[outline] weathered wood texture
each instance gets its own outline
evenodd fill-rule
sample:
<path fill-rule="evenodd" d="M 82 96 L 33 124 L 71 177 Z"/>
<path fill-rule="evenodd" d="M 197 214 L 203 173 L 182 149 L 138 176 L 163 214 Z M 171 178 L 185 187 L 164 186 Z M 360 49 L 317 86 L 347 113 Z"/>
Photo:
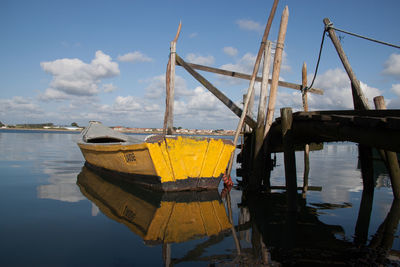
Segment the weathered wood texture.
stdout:
<path fill-rule="evenodd" d="M 211 67 L 187 62 L 188 65 L 194 69 L 209 72 L 218 74 L 232 77 L 242 79 L 249 80 L 251 79 L 251 75 L 246 74 L 238 72 L 230 71 Z M 298 84 L 296 84 L 284 81 L 278 81 L 278 85 L 282 87 L 298 90 L 302 90 L 302 85 Z M 315 93 L 313 94 L 323 95 L 324 93 L 323 89 L 315 88 L 311 88 L 307 90 L 310 93 Z M 262 77 L 257 76 L 256 79 L 257 82 L 262 82 Z M 272 79 L 268 79 L 268 80 L 269 85 L 272 81 Z"/>
<path fill-rule="evenodd" d="M 240 108 L 231 100 L 224 94 L 213 85 L 201 75 L 192 68 L 177 54 L 176 55 L 176 62 L 183 67 L 197 80 L 206 88 L 212 93 L 223 103 L 232 111 L 238 116 L 240 117 L 242 114 L 242 109 Z M 247 116 L 246 115 L 245 120 L 245 121 L 251 128 L 255 129 L 257 124 L 256 123 L 251 117 Z"/>
<path fill-rule="evenodd" d="M 167 134 L 169 135 L 173 134 L 173 117 L 174 99 L 174 95 L 175 75 L 175 63 L 176 45 L 176 41 L 172 41 L 171 43 L 170 50 L 170 69 L 169 67 L 170 72 L 168 73 L 169 77 L 169 85 L 167 91 L 168 95 L 167 96 L 168 100 L 167 101 L 168 105 L 167 120 Z"/>
<path fill-rule="evenodd" d="M 385 152 L 384 150 L 385 156 L 386 162 L 385 162 L 389 171 L 392 186 L 393 194 L 396 199 L 400 199 L 400 169 L 398 161 L 397 155 L 395 152 L 386 150 Z M 384 97 L 383 96 L 379 96 L 374 98 L 374 102 L 376 110 L 386 110 L 386 106 L 385 104 Z"/>
<path fill-rule="evenodd" d="M 303 182 L 303 186 L 302 195 L 304 199 L 308 190 L 309 166 L 310 168 L 309 161 L 309 153 L 310 149 L 309 144 L 305 144 L 304 149 L 304 163 Z M 307 66 L 305 62 L 304 61 L 302 68 L 302 88 L 303 86 L 302 95 L 303 108 L 306 113 L 308 111 L 308 107 L 307 90 L 303 89 L 307 87 Z"/>
<path fill-rule="evenodd" d="M 170 55 L 169 60 L 167 65 L 166 78 L 166 106 L 164 118 L 163 133 L 164 135 L 167 134 L 171 135 L 173 132 L 173 118 L 174 96 L 175 74 L 175 68 L 176 62 L 175 58 L 176 50 L 176 44 L 180 34 L 182 24 L 180 21 L 177 32 L 174 39 L 170 45 Z"/>
<path fill-rule="evenodd" d="M 287 27 L 288 22 L 289 12 L 287 5 L 283 12 L 281 20 L 279 32 L 276 46 L 273 66 L 272 79 L 270 88 L 270 92 L 267 111 L 266 123 L 264 133 L 265 136 L 269 130 L 273 120 L 276 101 L 278 85 L 283 50 Z"/>
<path fill-rule="evenodd" d="M 351 81 L 353 98 L 354 109 L 358 109 L 362 110 L 369 109 L 368 103 L 363 93 L 361 88 L 360 83 L 353 71 L 346 55 L 342 47 L 338 38 L 337 37 L 334 29 L 330 27 L 331 22 L 328 18 L 324 18 L 323 22 L 324 22 L 325 26 L 334 45 L 345 69 Z"/>

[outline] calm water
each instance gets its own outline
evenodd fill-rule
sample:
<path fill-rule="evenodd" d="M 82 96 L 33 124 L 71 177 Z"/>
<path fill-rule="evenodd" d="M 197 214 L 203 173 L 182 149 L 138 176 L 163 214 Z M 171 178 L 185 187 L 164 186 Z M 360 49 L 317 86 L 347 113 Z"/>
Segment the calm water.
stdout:
<path fill-rule="evenodd" d="M 253 195 L 242 198 L 241 191 L 233 189 L 230 194 L 233 212 L 233 221 L 240 244 L 241 258 L 236 257 L 238 247 L 233 236 L 226 211 L 226 201 L 221 200 L 218 193 L 212 192 L 204 194 L 156 194 L 119 183 L 85 168 L 83 158 L 76 144 L 77 134 L 69 133 L 10 131 L 2 130 L 0 136 L 0 266 L 162 266 L 167 262 L 180 266 L 207 266 L 211 263 L 221 267 L 232 261 L 238 266 L 242 263 L 250 265 L 256 264 L 263 253 L 271 260 L 291 264 L 320 265 L 324 263 L 351 264 L 355 262 L 374 263 L 382 254 L 376 254 L 371 248 L 389 248 L 392 260 L 399 254 L 398 203 L 393 203 L 390 180 L 382 164 L 375 163 L 374 175 L 377 182 L 372 202 L 372 209 L 359 209 L 362 198 L 362 185 L 361 174 L 358 168 L 358 149 L 356 144 L 346 143 L 325 144 L 323 150 L 311 152 L 309 185 L 322 187 L 322 191 L 309 191 L 305 199 L 299 195 L 299 213 L 293 218 L 285 213 L 286 196 L 283 191 L 276 191 L 272 194 Z M 277 155 L 277 166 L 272 173 L 272 185 L 285 185 L 282 155 Z M 302 186 L 303 166 L 303 153 L 297 153 L 298 186 Z M 343 250 L 350 251 L 343 259 Z M 364 196 L 363 203 L 368 202 L 368 197 Z M 234 170 L 232 176 L 236 180 Z"/>

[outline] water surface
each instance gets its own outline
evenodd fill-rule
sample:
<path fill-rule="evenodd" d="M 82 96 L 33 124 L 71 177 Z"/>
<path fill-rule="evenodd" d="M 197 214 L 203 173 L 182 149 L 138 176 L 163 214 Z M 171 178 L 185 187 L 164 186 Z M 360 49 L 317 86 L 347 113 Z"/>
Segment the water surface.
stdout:
<path fill-rule="evenodd" d="M 392 259 L 399 254 L 400 247 L 395 210 L 390 182 L 384 166 L 376 161 L 374 165 L 374 176 L 377 182 L 370 212 L 360 211 L 360 202 L 368 199 L 362 193 L 363 186 L 358 161 L 358 149 L 356 144 L 348 143 L 325 144 L 323 150 L 310 152 L 309 185 L 322 187 L 322 191 L 309 191 L 304 199 L 299 193 L 299 212 L 296 218 L 290 218 L 285 211 L 286 197 L 284 191 L 275 190 L 272 194 L 261 194 L 243 198 L 241 190 L 233 189 L 230 194 L 234 224 L 242 256 L 237 258 L 237 249 L 226 209 L 226 201 L 219 197 L 221 190 L 207 194 L 156 194 L 114 181 L 84 167 L 84 160 L 76 143 L 78 135 L 73 133 L 0 130 L 0 139 L 0 262 L 0 266 L 162 266 L 169 263 L 179 266 L 207 266 L 211 263 L 220 264 L 230 262 L 259 264 L 262 251 L 272 261 L 290 263 L 316 257 L 311 252 L 316 252 L 315 243 L 321 248 L 332 246 L 331 252 L 340 248 L 359 253 L 355 248 L 362 248 L 367 251 L 384 246 L 389 248 Z M 277 167 L 273 170 L 271 178 L 272 185 L 285 185 L 282 155 L 277 154 Z M 297 163 L 298 185 L 302 186 L 303 166 L 303 152 L 297 152 Z M 391 235 L 381 234 L 388 222 L 395 223 Z M 342 265 L 340 255 L 332 253 L 326 257 L 336 257 L 338 262 Z M 361 261 L 355 258 L 347 259 L 347 264 Z M 238 178 L 233 170 L 232 177 L 235 182 Z M 323 262 L 325 255 L 320 253 L 319 259 Z M 368 252 L 372 256 L 376 256 L 375 252 Z M 291 257 L 290 262 L 284 260 Z"/>

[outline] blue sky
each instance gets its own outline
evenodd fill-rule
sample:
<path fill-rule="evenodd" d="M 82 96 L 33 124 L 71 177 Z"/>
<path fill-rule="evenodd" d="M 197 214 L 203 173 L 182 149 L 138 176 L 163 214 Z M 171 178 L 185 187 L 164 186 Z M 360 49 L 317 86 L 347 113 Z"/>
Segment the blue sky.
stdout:
<path fill-rule="evenodd" d="M 262 35 L 273 1 L 223 1 L 190 1 L 186 0 L 166 1 L 37 1 L 1 0 L 0 5 L 0 121 L 6 124 L 52 122 L 58 124 L 68 124 L 75 122 L 85 126 L 89 120 L 98 120 L 108 125 L 120 125 L 132 127 L 162 127 L 165 101 L 165 71 L 168 58 L 170 41 L 174 38 L 178 24 L 182 20 L 182 30 L 177 46 L 177 53 L 187 61 L 232 70 L 251 73 Z M 280 77 L 285 81 L 300 83 L 302 62 L 307 62 L 310 82 L 315 67 L 324 25 L 322 21 L 326 16 L 339 28 L 399 45 L 400 35 L 398 13 L 400 6 L 399 0 L 371 1 L 280 0 L 269 37 L 270 41 L 276 41 L 282 12 L 285 6 L 289 6 L 289 19 L 284 51 L 284 57 Z M 400 50 L 373 43 L 340 33 L 343 47 L 369 101 L 375 96 L 384 95 L 389 108 L 400 108 Z M 181 68 L 177 67 L 176 73 L 175 126 L 203 129 L 236 129 L 238 118 Z M 309 99 L 310 109 L 352 109 L 350 84 L 330 39 L 326 37 L 315 87 L 325 89 L 325 96 L 312 95 Z M 201 73 L 239 105 L 249 85 L 248 81 L 229 79 L 209 73 Z M 301 95 L 292 89 L 278 88 L 277 109 L 287 105 L 297 110 L 301 109 Z"/>

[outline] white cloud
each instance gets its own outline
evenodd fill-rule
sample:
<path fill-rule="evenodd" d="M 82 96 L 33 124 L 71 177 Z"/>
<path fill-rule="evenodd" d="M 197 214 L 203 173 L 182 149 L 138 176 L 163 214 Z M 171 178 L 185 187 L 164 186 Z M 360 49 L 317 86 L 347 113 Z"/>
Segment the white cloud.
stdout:
<path fill-rule="evenodd" d="M 244 19 L 239 19 L 241 20 L 237 20 L 236 23 L 239 27 L 241 29 L 251 31 L 261 31 L 263 30 L 263 26 L 259 24 L 259 23 L 252 20 Z"/>
<path fill-rule="evenodd" d="M 308 104 L 310 110 L 322 110 L 353 109 L 353 101 L 350 81 L 346 73 L 340 69 L 331 69 L 320 75 L 318 75 L 313 86 L 324 90 L 324 95 L 308 94 Z M 300 91 L 290 91 L 287 89 L 280 88 L 278 91 L 277 102 L 276 106 L 279 108 L 286 106 L 292 107 L 297 110 L 302 110 L 302 99 Z M 360 82 L 362 90 L 369 103 L 370 107 L 373 108 L 373 97 L 381 95 L 381 91 L 379 89 L 371 87 L 364 83 Z M 309 76 L 309 82 L 313 78 L 311 73 Z"/>
<path fill-rule="evenodd" d="M 112 92 L 118 89 L 117 87 L 112 84 L 103 84 L 103 91 L 107 93 Z"/>
<path fill-rule="evenodd" d="M 10 99 L 0 99 L 0 117 L 5 118 L 10 121 L 14 121 L 18 120 L 20 121 L 27 122 L 27 119 L 38 118 L 43 118 L 44 112 L 42 108 L 36 103 L 35 103 L 33 99 L 21 97 L 20 96 L 16 96 Z"/>
<path fill-rule="evenodd" d="M 192 33 L 189 35 L 189 38 L 194 38 L 198 36 L 198 33 L 196 32 Z"/>
<path fill-rule="evenodd" d="M 384 63 L 384 67 L 383 74 L 394 76 L 400 79 L 400 54 L 391 54 L 387 61 Z"/>
<path fill-rule="evenodd" d="M 142 109 L 142 105 L 141 103 L 142 101 L 135 97 L 131 96 L 121 97 L 123 96 L 118 96 L 115 100 L 113 106 L 114 109 L 120 111 L 125 111 L 140 110 Z"/>
<path fill-rule="evenodd" d="M 392 91 L 399 97 L 400 97 L 400 84 L 393 84 L 391 90 Z"/>
<path fill-rule="evenodd" d="M 236 61 L 236 63 L 230 63 L 222 65 L 220 68 L 232 71 L 240 72 L 248 74 L 252 73 L 254 66 L 256 58 L 256 56 L 250 53 L 246 53 L 243 57 Z"/>
<path fill-rule="evenodd" d="M 96 52 L 95 57 L 90 64 L 85 63 L 79 59 L 70 59 L 66 58 L 48 62 L 40 62 L 42 69 L 53 76 L 53 79 L 45 93 L 42 97 L 43 99 L 64 98 L 70 96 L 91 96 L 95 95 L 99 92 L 98 85 L 102 79 L 114 77 L 120 74 L 118 63 L 112 61 L 111 57 L 99 50 Z"/>
<path fill-rule="evenodd" d="M 400 107 L 400 84 L 393 84 L 391 90 L 392 92 L 396 94 L 397 98 L 393 99 L 385 99 L 387 102 L 388 103 L 387 106 L 388 109 L 399 109 Z"/>
<path fill-rule="evenodd" d="M 223 50 L 224 53 L 230 56 L 236 56 L 238 54 L 238 50 L 236 48 L 232 47 L 228 46 L 230 47 L 224 47 Z"/>
<path fill-rule="evenodd" d="M 163 74 L 154 77 L 145 81 L 146 82 L 150 84 L 145 88 L 146 93 L 145 97 L 149 99 L 165 99 L 166 83 L 165 74 Z M 175 94 L 175 99 L 179 99 L 181 97 L 186 96 L 191 94 L 191 92 L 187 88 L 186 82 L 181 76 L 177 75 L 175 77 L 175 86 L 174 90 Z"/>
<path fill-rule="evenodd" d="M 215 60 L 213 56 L 209 55 L 210 56 L 205 56 L 197 55 L 193 53 L 189 53 L 186 57 L 186 60 L 191 63 L 199 64 L 204 65 L 211 65 L 213 64 Z"/>
<path fill-rule="evenodd" d="M 134 62 L 132 63 L 141 62 L 149 62 L 153 61 L 153 59 L 138 51 L 134 51 L 136 52 L 131 52 L 123 55 L 119 55 L 117 59 L 122 62 Z"/>

